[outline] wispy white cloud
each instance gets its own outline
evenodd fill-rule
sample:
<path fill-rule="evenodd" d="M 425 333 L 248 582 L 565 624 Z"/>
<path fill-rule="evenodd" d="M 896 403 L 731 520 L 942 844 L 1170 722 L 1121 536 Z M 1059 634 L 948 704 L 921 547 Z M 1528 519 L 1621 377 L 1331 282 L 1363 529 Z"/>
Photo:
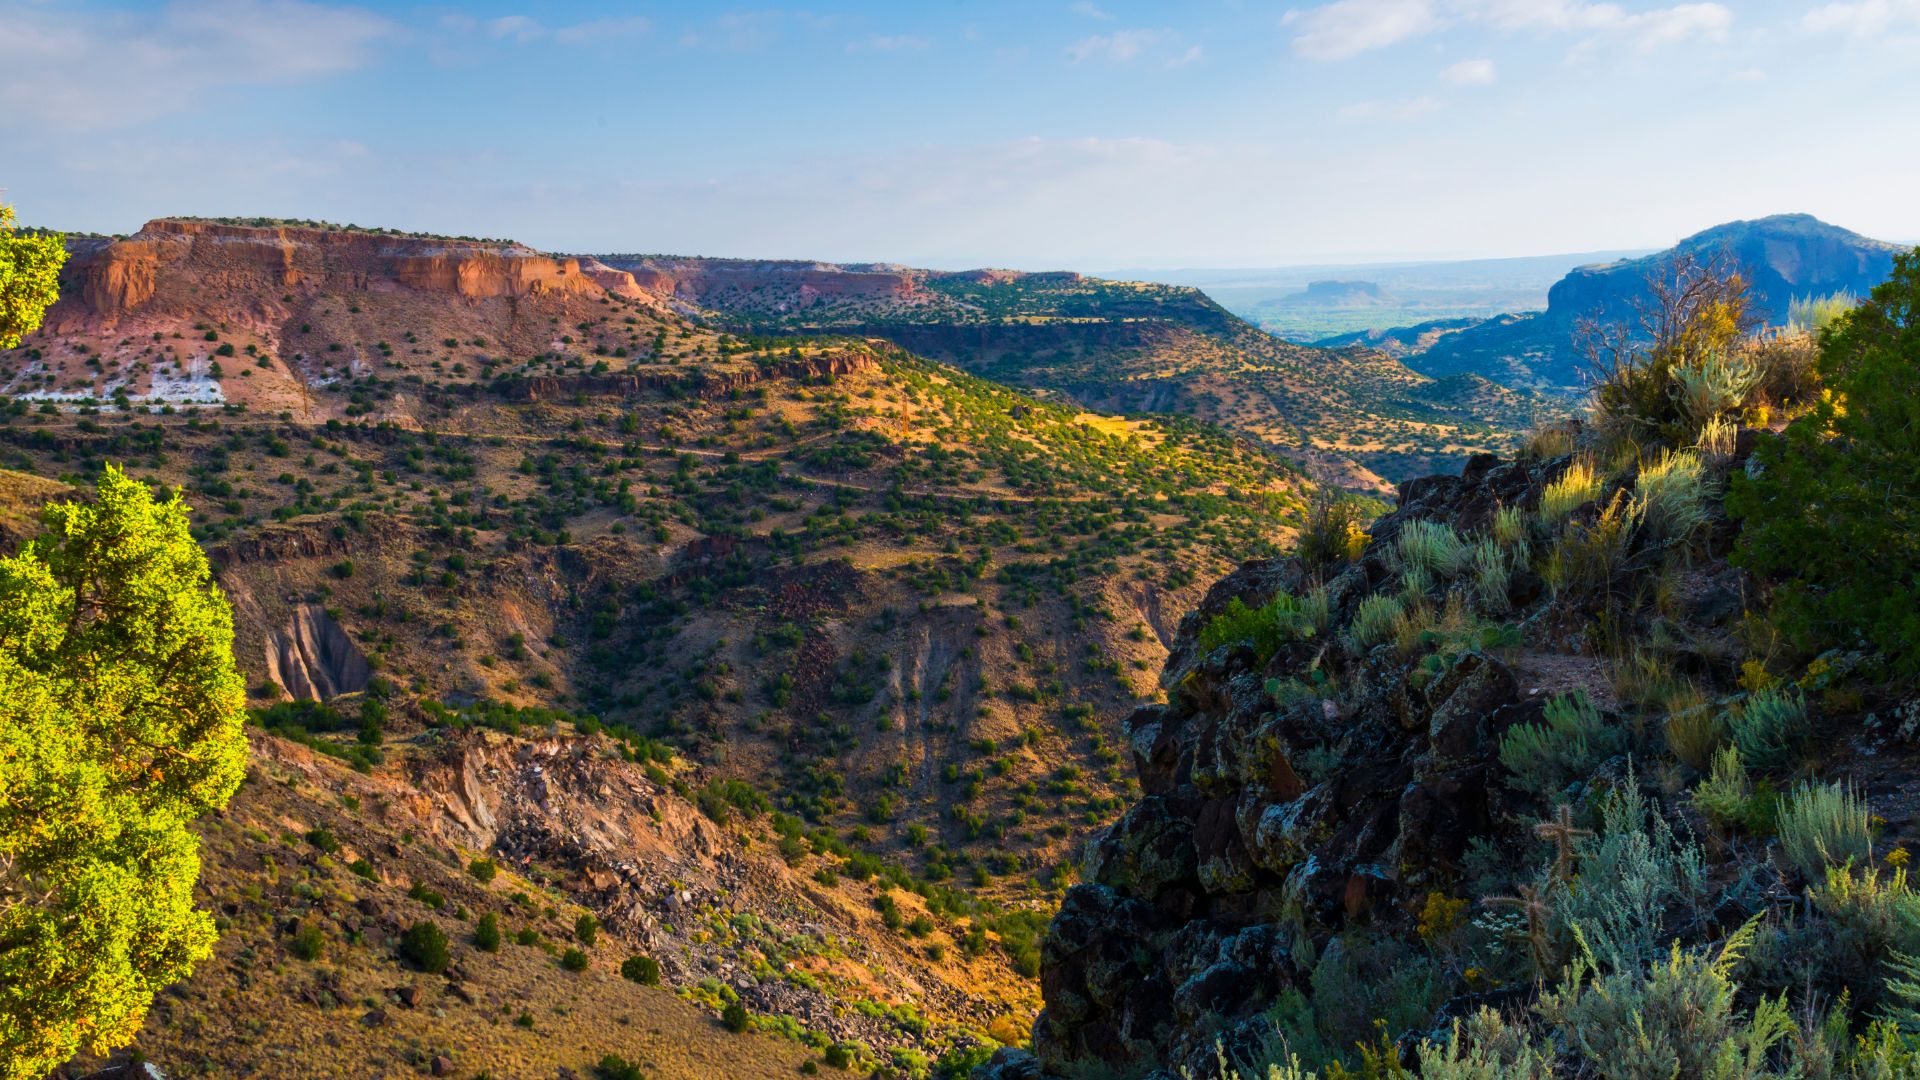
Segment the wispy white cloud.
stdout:
<path fill-rule="evenodd" d="M 576 45 L 600 42 L 616 38 L 634 36 L 647 33 L 652 27 L 651 21 L 644 17 L 613 17 L 587 21 L 557 28 L 552 32 L 555 42 L 565 45 Z"/>
<path fill-rule="evenodd" d="M 545 28 L 536 20 L 526 15 L 508 15 L 489 20 L 485 25 L 485 30 L 488 35 L 497 39 L 511 39 L 523 42 L 535 40 L 545 35 Z"/>
<path fill-rule="evenodd" d="M 1458 62 L 1444 69 L 1439 75 L 1442 81 L 1454 86 L 1481 86 L 1493 84 L 1497 79 L 1497 72 L 1495 64 L 1491 59 L 1471 59 Z"/>
<path fill-rule="evenodd" d="M 651 21 L 643 17 L 619 17 L 598 19 L 551 28 L 530 16 L 515 14 L 498 17 L 477 25 L 461 17 L 443 20 L 443 24 L 456 28 L 479 28 L 491 38 L 525 44 L 547 40 L 564 45 L 584 45 L 644 33 L 651 29 Z"/>
<path fill-rule="evenodd" d="M 1442 24 L 1430 0 L 1338 0 L 1309 10 L 1291 10 L 1282 17 L 1282 25 L 1294 29 L 1293 48 L 1299 54 L 1313 59 L 1332 60 L 1344 59 L 1429 33 Z"/>
<path fill-rule="evenodd" d="M 1836 33 L 1865 38 L 1895 28 L 1920 28 L 1920 0 L 1857 0 L 1857 2 L 1831 2 L 1814 8 L 1802 16 L 1801 25 L 1808 30 L 1820 33 Z"/>
<path fill-rule="evenodd" d="M 1582 36 L 1585 49 L 1605 40 L 1623 41 L 1643 51 L 1695 39 L 1724 40 L 1735 20 L 1733 9 L 1719 2 L 1691 2 L 1633 12 L 1616 3 L 1585 0 L 1338 0 L 1320 7 L 1287 12 L 1281 23 L 1293 31 L 1293 51 L 1311 59 L 1340 60 L 1424 36 L 1450 24 L 1463 23 L 1487 26 L 1505 32 L 1525 31 Z M 1860 4 L 1831 6 L 1914 5 L 1920 0 L 1865 0 Z"/>
<path fill-rule="evenodd" d="M 846 48 L 848 52 L 874 51 L 879 52 L 898 52 L 921 51 L 930 47 L 931 41 L 925 37 L 913 35 L 890 35 L 872 34 L 860 39 L 848 42 Z"/>
<path fill-rule="evenodd" d="M 1618 4 L 1580 0 L 1460 0 L 1464 16 L 1509 31 L 1524 30 L 1618 38 L 1645 50 L 1698 38 L 1717 40 L 1724 38 L 1736 19 L 1731 7 L 1715 2 L 1689 2 L 1632 13 Z"/>
<path fill-rule="evenodd" d="M 1092 0 L 1077 0 L 1068 9 L 1074 13 L 1089 18 L 1104 21 L 1112 18 L 1111 14 L 1102 8 Z"/>
<path fill-rule="evenodd" d="M 728 13 L 686 30 L 678 40 L 681 47 L 736 52 L 753 52 L 768 48 L 788 30 L 823 31 L 842 26 L 845 20 L 838 16 L 798 11 L 766 10 Z"/>
<path fill-rule="evenodd" d="M 1366 101 L 1350 104 L 1339 109 L 1336 114 L 1341 120 L 1348 121 L 1380 120 L 1407 121 L 1419 119 L 1437 112 L 1441 107 L 1438 100 L 1430 96 L 1420 96 L 1411 99 L 1396 101 Z"/>
<path fill-rule="evenodd" d="M 377 43 L 397 33 L 397 26 L 363 9 L 289 0 L 177 0 L 156 11 L 111 13 L 65 9 L 39 4 L 0 3 L 0 128 L 96 129 L 134 125 L 187 108 L 209 93 L 226 87 L 303 82 L 355 69 L 368 62 Z"/>
<path fill-rule="evenodd" d="M 1125 63 L 1145 58 L 1157 58 L 1170 67 L 1184 66 L 1201 58 L 1205 51 L 1197 44 L 1181 49 L 1182 37 L 1176 30 L 1162 29 L 1117 30 L 1109 34 L 1089 36 L 1068 46 L 1066 52 L 1076 62 L 1099 60 L 1117 63 Z"/>

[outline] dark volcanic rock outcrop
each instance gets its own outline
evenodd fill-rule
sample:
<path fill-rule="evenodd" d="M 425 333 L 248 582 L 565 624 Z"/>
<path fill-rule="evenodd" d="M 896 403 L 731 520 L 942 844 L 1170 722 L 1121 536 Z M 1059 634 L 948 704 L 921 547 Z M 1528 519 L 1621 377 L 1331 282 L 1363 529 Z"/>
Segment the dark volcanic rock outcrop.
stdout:
<path fill-rule="evenodd" d="M 1162 679 L 1169 701 L 1136 710 L 1125 728 L 1144 796 L 1088 849 L 1082 882 L 1069 893 L 1043 945 L 1044 1007 L 1033 1037 L 1040 1064 L 1053 1073 L 1095 1061 L 1212 1077 L 1220 1049 L 1229 1061 L 1257 1054 L 1274 1029 L 1266 1011 L 1283 992 L 1305 987 L 1308 974 L 1296 960 L 1348 927 L 1409 919 L 1425 892 L 1455 880 L 1469 842 L 1494 830 L 1507 813 L 1496 744 L 1506 728 L 1541 713 L 1505 664 L 1489 655 L 1469 651 L 1427 678 L 1415 674 L 1390 644 L 1362 653 L 1329 639 L 1295 641 L 1264 661 L 1245 643 L 1200 651 L 1200 631 L 1235 600 L 1259 606 L 1284 589 L 1299 596 L 1311 585 L 1297 560 L 1251 561 L 1212 588 L 1199 610 L 1185 617 Z M 1500 506 L 1531 506 L 1565 462 L 1523 465 L 1479 457 L 1458 477 L 1431 477 L 1404 485 L 1400 510 L 1376 523 L 1368 556 L 1326 582 L 1335 627 L 1390 576 L 1382 555 L 1407 522 L 1425 519 L 1483 532 Z M 1270 693 L 1269 680 L 1302 676 L 1318 669 L 1346 688 L 1338 696 Z M 1522 604 L 1539 584 L 1516 580 L 1513 595 Z M 1031 1066 L 1008 1059 L 994 1067 L 1010 1077 Z"/>

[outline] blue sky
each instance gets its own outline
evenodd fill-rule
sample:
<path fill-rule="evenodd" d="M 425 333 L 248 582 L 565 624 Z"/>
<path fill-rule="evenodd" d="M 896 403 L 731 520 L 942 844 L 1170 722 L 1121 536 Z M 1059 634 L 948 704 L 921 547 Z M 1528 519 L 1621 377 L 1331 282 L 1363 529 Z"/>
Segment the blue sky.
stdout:
<path fill-rule="evenodd" d="M 0 0 L 0 188 L 28 222 L 123 233 L 163 213 L 267 214 L 515 238 L 549 249 L 886 260 L 941 266 L 1188 267 L 1532 254 L 1657 246 L 1730 218 L 1801 210 L 1882 238 L 1920 242 L 1920 0 L 1709 2 L 1549 0 L 1341 0 L 1325 3 L 936 0 L 778 8 L 696 3 L 341 4 L 290 0 Z"/>

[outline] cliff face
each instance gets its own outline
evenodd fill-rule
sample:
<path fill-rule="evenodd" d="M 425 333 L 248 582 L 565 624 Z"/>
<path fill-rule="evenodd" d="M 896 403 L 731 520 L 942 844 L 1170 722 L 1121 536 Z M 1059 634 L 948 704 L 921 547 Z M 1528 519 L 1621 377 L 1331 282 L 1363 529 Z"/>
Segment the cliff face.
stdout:
<path fill-rule="evenodd" d="M 631 278 L 605 268 L 595 276 L 584 272 L 578 259 L 547 256 L 516 244 L 395 237 L 377 233 L 290 227 L 267 228 L 161 218 L 148 223 L 135 236 L 75 255 L 86 315 L 110 321 L 142 310 L 155 301 L 160 280 L 167 275 L 189 273 L 205 284 L 228 290 L 355 290 L 394 285 L 470 300 L 527 296 L 540 293 L 593 294 L 607 288 L 629 296 L 641 292 Z"/>
<path fill-rule="evenodd" d="M 373 376 L 434 385 L 467 384 L 490 377 L 498 364 L 540 356 L 622 360 L 649 355 L 650 341 L 661 328 L 683 329 L 683 320 L 632 274 L 590 259 L 548 254 L 511 242 L 448 239 L 316 226 L 235 225 L 194 219 L 158 219 L 124 239 L 74 238 L 60 296 L 35 339 L 0 359 L 0 394 L 68 400 L 128 398 L 135 406 L 230 405 L 312 417 L 316 408 L 345 409 L 315 397 L 315 389 Z M 350 416 L 380 409 L 388 419 L 414 424 L 416 407 L 388 393 L 379 407 L 362 400 Z"/>
<path fill-rule="evenodd" d="M 596 261 L 630 274 L 648 290 L 659 295 L 672 295 L 707 306 L 739 306 L 776 308 L 813 303 L 819 300 L 847 300 L 886 303 L 919 303 L 927 297 L 916 272 L 904 268 L 861 265 L 850 266 L 791 260 L 679 259 L 644 256 L 606 255 Z"/>

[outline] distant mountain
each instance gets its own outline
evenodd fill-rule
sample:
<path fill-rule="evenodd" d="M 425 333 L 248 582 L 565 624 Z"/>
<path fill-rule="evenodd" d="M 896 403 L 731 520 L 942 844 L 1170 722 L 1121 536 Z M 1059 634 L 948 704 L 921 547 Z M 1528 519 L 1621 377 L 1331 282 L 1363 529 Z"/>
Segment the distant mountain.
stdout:
<path fill-rule="evenodd" d="M 1595 251 L 1513 258 L 1411 263 L 1330 264 L 1287 267 L 1227 269 L 1142 270 L 1110 273 L 1104 276 L 1197 287 L 1227 310 L 1290 342 L 1310 343 L 1336 335 L 1395 328 L 1441 320 L 1490 317 L 1504 313 L 1544 310 L 1549 289 L 1572 269 L 1647 254 L 1643 249 Z M 1357 282 L 1372 283 L 1391 299 L 1379 303 L 1334 305 L 1288 302 L 1318 282 Z"/>
<path fill-rule="evenodd" d="M 1637 303 L 1648 296 L 1648 282 L 1676 255 L 1727 263 L 1749 276 L 1756 315 L 1769 324 L 1784 324 L 1792 299 L 1847 291 L 1863 296 L 1886 277 L 1901 246 L 1869 238 L 1801 213 L 1727 223 L 1690 236 L 1665 252 L 1574 269 L 1550 289 L 1547 311 L 1533 316 L 1497 320 L 1435 337 L 1424 351 L 1406 354 L 1408 365 L 1433 378 L 1470 371 L 1512 386 L 1571 387 L 1579 384 L 1581 371 L 1574 338 L 1577 324 L 1585 318 L 1611 322 L 1634 320 Z M 1411 334 L 1417 327 L 1391 333 Z"/>
<path fill-rule="evenodd" d="M 1378 284 L 1370 281 L 1315 280 L 1309 283 L 1306 290 L 1266 302 L 1260 306 L 1340 308 L 1396 306 L 1399 301 Z"/>
<path fill-rule="evenodd" d="M 1371 329 L 1339 334 L 1317 340 L 1311 343 L 1314 347 L 1334 349 L 1358 346 L 1375 349 L 1398 359 L 1429 350 L 1442 336 L 1479 327 L 1491 321 L 1484 317 L 1468 316 L 1456 318 L 1431 320 L 1404 327 Z M 1501 315 L 1493 318 L 1511 320 L 1521 316 Z"/>

